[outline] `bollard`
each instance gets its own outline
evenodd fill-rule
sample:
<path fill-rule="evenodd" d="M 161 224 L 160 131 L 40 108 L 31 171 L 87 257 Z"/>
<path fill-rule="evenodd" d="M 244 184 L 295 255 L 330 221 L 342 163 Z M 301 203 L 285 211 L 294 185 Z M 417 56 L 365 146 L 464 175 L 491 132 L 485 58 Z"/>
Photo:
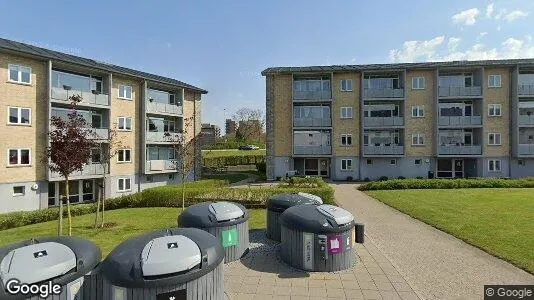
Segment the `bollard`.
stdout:
<path fill-rule="evenodd" d="M 364 244 L 364 224 L 360 223 L 356 223 L 355 226 L 355 239 L 356 243 Z"/>

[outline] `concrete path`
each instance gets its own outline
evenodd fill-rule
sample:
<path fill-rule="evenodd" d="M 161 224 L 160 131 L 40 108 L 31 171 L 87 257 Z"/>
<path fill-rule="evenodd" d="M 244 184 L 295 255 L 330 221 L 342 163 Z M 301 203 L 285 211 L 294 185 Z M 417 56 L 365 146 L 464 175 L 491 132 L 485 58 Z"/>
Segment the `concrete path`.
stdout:
<path fill-rule="evenodd" d="M 355 214 L 357 221 L 365 224 L 366 244 L 372 244 L 384 255 L 419 296 L 424 299 L 483 299 L 483 284 L 534 284 L 534 276 L 504 261 L 490 255 L 454 237 L 406 215 L 374 199 L 355 189 L 355 184 L 334 183 L 336 203 Z"/>

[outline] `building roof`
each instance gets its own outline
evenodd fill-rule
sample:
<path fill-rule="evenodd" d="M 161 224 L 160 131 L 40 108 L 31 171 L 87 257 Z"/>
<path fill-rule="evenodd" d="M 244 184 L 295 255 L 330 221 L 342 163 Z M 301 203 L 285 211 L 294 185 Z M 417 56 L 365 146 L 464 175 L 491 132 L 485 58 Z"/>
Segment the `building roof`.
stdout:
<path fill-rule="evenodd" d="M 95 61 L 95 60 L 72 55 L 38 47 L 31 45 L 0 38 L 0 50 L 4 50 L 13 51 L 50 60 L 60 61 L 97 69 L 113 73 L 127 75 L 144 79 L 156 82 L 194 90 L 202 93 L 207 94 L 206 90 L 194 86 L 175 79 L 161 76 L 136 70 L 102 62 Z"/>
<path fill-rule="evenodd" d="M 376 70 L 410 69 L 426 69 L 439 67 L 450 68 L 475 67 L 480 66 L 504 66 L 527 65 L 534 66 L 534 58 L 527 59 L 510 59 L 500 60 L 456 61 L 431 62 L 409 63 L 379 64 L 353 65 L 341 65 L 319 66 L 283 67 L 273 67 L 265 69 L 261 74 L 264 76 L 268 74 L 289 74 L 299 72 L 356 72 Z"/>

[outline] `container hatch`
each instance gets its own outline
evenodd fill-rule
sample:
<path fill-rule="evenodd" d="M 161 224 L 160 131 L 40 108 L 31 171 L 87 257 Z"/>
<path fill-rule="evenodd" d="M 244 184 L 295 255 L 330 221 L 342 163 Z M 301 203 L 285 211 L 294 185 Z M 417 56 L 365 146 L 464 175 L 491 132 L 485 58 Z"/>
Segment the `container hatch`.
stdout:
<path fill-rule="evenodd" d="M 331 205 L 328 205 L 325 204 L 317 206 L 318 211 L 320 212 L 327 217 L 334 220 L 338 226 L 344 225 L 353 221 L 354 219 L 353 215 L 345 209 Z"/>
<path fill-rule="evenodd" d="M 54 242 L 45 242 L 30 245 L 15 249 L 9 252 L 3 259 L 0 264 L 0 277 L 5 285 L 8 280 L 13 279 L 17 279 L 24 283 L 31 284 L 42 282 L 65 274 L 76 267 L 76 255 L 70 248 L 62 244 Z"/>
<path fill-rule="evenodd" d="M 197 244 L 189 238 L 182 235 L 173 235 L 156 238 L 147 243 L 144 248 L 141 255 L 142 261 L 142 268 L 143 276 L 154 276 L 163 275 L 181 272 L 189 270 L 193 268 L 201 263 L 201 252 Z"/>
<path fill-rule="evenodd" d="M 216 202 L 209 205 L 209 209 L 210 213 L 214 215 L 217 222 L 221 222 L 228 221 L 242 217 L 244 213 L 241 208 L 234 204 L 229 202 Z"/>
<path fill-rule="evenodd" d="M 316 195 L 311 194 L 302 192 L 299 192 L 298 195 L 304 197 L 308 198 L 315 201 L 320 204 L 323 204 L 322 198 Z"/>

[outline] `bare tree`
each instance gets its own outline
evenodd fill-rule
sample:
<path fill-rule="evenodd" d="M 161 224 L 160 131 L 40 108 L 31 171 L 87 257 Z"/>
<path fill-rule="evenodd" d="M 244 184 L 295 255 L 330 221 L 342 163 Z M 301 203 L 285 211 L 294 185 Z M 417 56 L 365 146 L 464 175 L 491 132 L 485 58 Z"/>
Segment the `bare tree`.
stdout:
<path fill-rule="evenodd" d="M 101 223 L 100 227 L 103 228 L 105 223 L 105 201 L 106 197 L 105 193 L 106 185 L 106 179 L 110 166 L 111 160 L 116 156 L 118 152 L 122 147 L 122 141 L 118 137 L 116 128 L 118 124 L 115 124 L 114 128 L 109 130 L 108 138 L 104 142 L 109 146 L 105 150 L 100 153 L 99 163 L 103 171 L 103 176 L 101 188 L 100 192 L 97 198 L 97 204 L 95 214 L 95 219 L 94 228 L 97 228 L 100 206 L 102 207 L 101 212 Z"/>
<path fill-rule="evenodd" d="M 71 100 L 70 111 L 66 120 L 56 116 L 52 116 L 50 120 L 51 124 L 51 131 L 47 133 L 49 138 L 50 143 L 41 159 L 42 163 L 48 166 L 51 171 L 61 174 L 65 181 L 65 197 L 67 205 L 67 209 L 69 229 L 69 236 L 72 235 L 72 218 L 70 209 L 69 190 L 69 176 L 76 171 L 82 171 L 84 166 L 89 160 L 91 156 L 91 148 L 95 147 L 95 133 L 91 131 L 82 115 L 77 113 L 76 106 L 83 98 L 79 95 L 74 95 L 68 98 Z M 58 235 L 63 235 L 63 200 L 60 194 L 59 209 L 59 214 Z"/>
<path fill-rule="evenodd" d="M 237 124 L 238 128 L 237 129 L 236 137 L 241 140 L 248 141 L 252 140 L 257 141 L 261 140 L 263 134 L 263 130 L 265 125 L 265 116 L 264 112 L 260 109 L 245 108 L 241 108 L 235 112 L 232 118 Z"/>

